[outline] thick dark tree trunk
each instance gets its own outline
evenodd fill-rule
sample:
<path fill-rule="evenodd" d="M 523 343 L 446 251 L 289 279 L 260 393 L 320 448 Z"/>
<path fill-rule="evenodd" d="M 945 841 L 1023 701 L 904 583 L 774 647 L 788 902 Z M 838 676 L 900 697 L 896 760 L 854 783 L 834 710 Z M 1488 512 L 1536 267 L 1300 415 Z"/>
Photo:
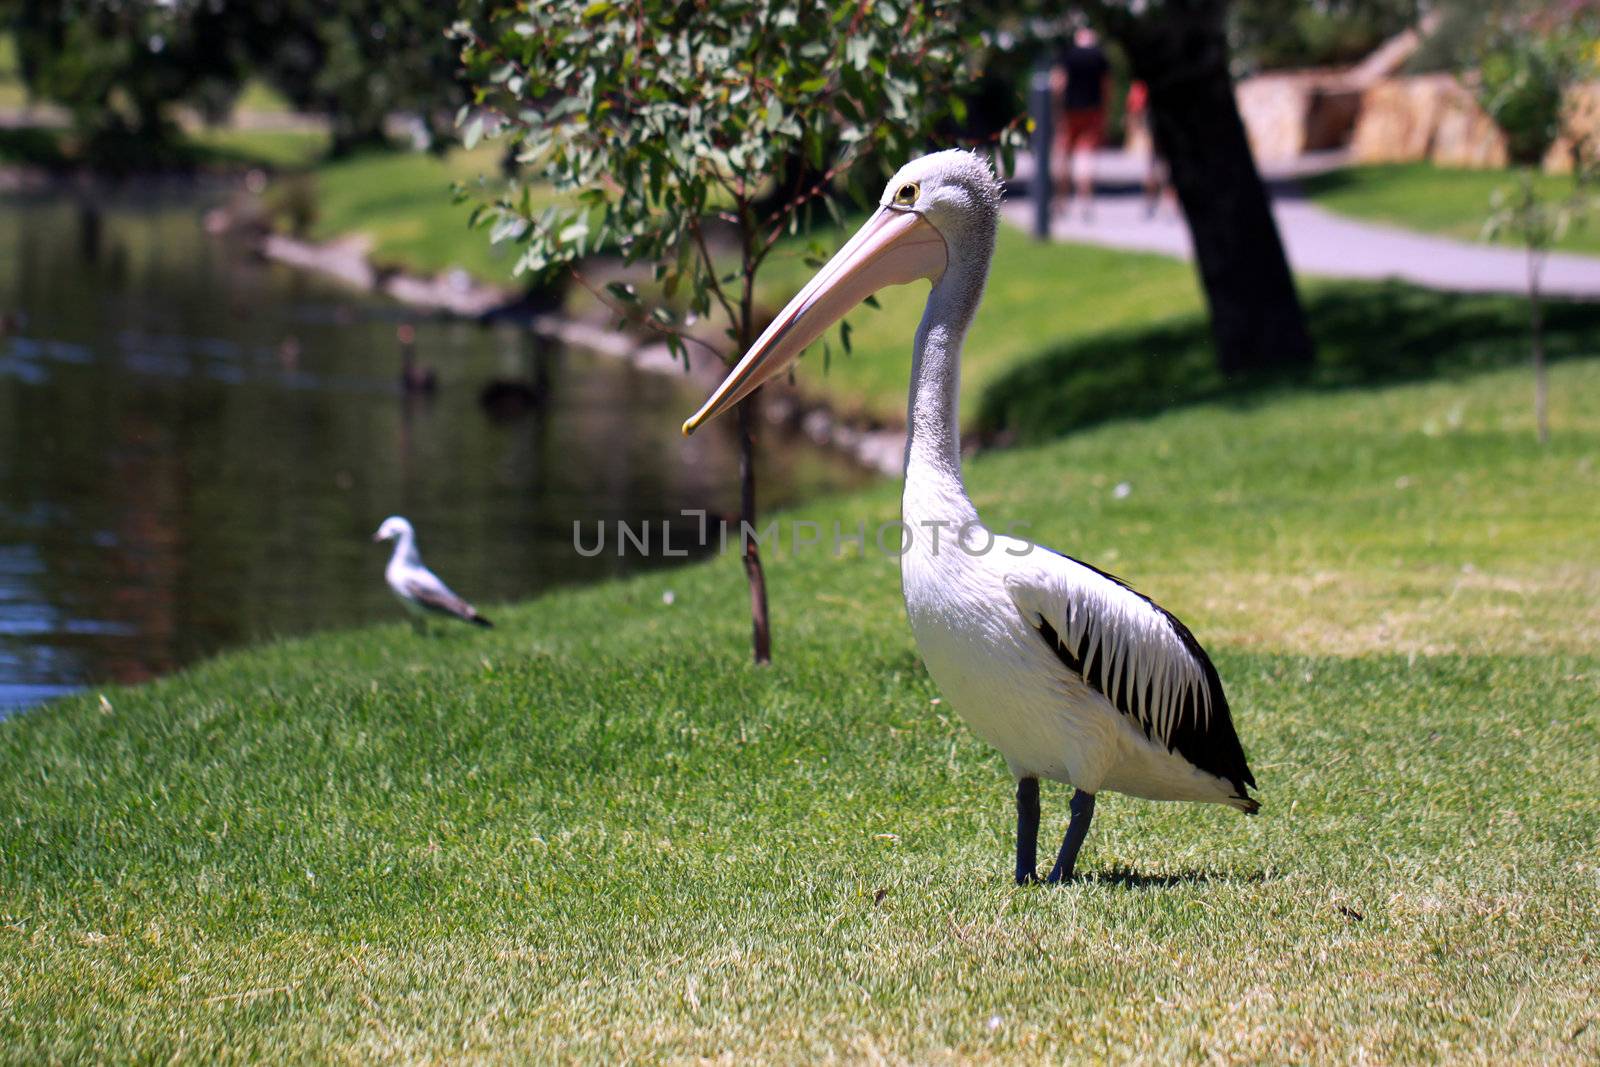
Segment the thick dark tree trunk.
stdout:
<path fill-rule="evenodd" d="M 1135 76 L 1147 83 L 1154 140 L 1169 164 L 1172 181 L 1190 229 L 1198 267 L 1207 297 L 1220 370 L 1229 375 L 1288 369 L 1309 364 L 1314 358 L 1313 344 L 1262 181 L 1236 104 L 1224 28 L 1225 0 L 1165 0 L 1135 17 L 1120 5 L 1103 2 L 1092 6 L 1101 24 L 1124 48 Z"/>

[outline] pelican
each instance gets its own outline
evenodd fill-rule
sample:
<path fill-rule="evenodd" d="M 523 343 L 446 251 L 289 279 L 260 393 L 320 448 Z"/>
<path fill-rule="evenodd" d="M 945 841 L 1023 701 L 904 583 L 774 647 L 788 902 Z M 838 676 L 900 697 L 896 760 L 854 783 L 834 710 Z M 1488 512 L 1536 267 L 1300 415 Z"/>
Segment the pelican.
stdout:
<path fill-rule="evenodd" d="M 419 633 L 423 631 L 425 618 L 430 614 L 448 616 L 486 628 L 493 625 L 471 605 L 448 588 L 421 560 L 416 547 L 414 531 L 410 522 L 401 516 L 391 516 L 385 520 L 373 536 L 373 542 L 395 541 L 395 547 L 385 571 L 385 580 L 394 594 L 414 615 L 413 624 Z"/>
<path fill-rule="evenodd" d="M 945 697 L 979 737 L 1000 751 L 1016 781 L 1016 882 L 1035 882 L 1040 778 L 1071 785 L 1070 822 L 1047 882 L 1071 881 L 1099 792 L 1107 789 L 1150 799 L 1219 803 L 1253 814 L 1260 806 L 1248 791 L 1255 787 L 1217 671 L 1192 634 L 1178 619 L 1113 576 L 1059 553 L 985 528 L 963 485 L 958 430 L 959 363 L 963 340 L 981 299 L 996 240 L 1001 189 L 987 162 L 969 152 L 950 149 L 906 164 L 888 184 L 878 208 L 850 240 L 789 303 L 683 428 L 685 435 L 726 411 L 783 370 L 848 311 L 882 287 L 925 279 L 933 283 L 913 347 L 902 504 L 902 590 L 909 622 L 928 670 Z"/>

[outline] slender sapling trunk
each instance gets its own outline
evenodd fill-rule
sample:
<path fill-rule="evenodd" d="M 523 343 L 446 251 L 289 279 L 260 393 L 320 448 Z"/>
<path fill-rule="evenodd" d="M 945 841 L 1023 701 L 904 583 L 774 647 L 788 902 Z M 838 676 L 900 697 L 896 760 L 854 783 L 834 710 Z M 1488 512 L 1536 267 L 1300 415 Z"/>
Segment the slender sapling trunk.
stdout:
<path fill-rule="evenodd" d="M 1544 259 L 1544 252 L 1530 247 L 1528 255 L 1528 289 L 1530 308 L 1530 326 L 1535 384 L 1534 401 L 1537 441 L 1542 445 L 1547 444 L 1549 438 L 1548 415 L 1548 391 L 1546 362 L 1542 334 L 1541 278 Z"/>
<path fill-rule="evenodd" d="M 771 640 L 766 583 L 756 535 L 757 509 L 754 452 L 754 424 L 760 389 L 737 404 L 740 474 L 740 533 L 741 553 L 750 595 L 754 663 L 764 665 L 771 661 Z M 753 315 L 755 268 L 750 255 L 751 243 L 748 231 L 744 243 L 744 265 L 737 331 L 739 349 L 735 359 L 748 350 L 753 340 Z"/>
<path fill-rule="evenodd" d="M 766 586 L 756 533 L 757 514 L 753 432 L 754 415 L 760 390 L 737 404 L 741 496 L 741 553 L 750 594 L 754 662 L 758 665 L 769 664 L 771 657 L 771 641 Z"/>

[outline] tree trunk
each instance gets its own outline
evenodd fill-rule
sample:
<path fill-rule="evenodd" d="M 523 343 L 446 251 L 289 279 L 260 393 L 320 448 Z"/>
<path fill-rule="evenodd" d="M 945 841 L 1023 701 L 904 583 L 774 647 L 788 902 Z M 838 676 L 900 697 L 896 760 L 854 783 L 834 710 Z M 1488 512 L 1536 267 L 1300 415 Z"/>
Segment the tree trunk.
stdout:
<path fill-rule="evenodd" d="M 1537 440 L 1540 445 L 1547 445 L 1549 437 L 1547 372 L 1542 329 L 1541 279 L 1544 257 L 1542 252 L 1530 249 L 1528 253 L 1528 294 L 1530 306 L 1530 326 L 1535 383 L 1534 408 Z"/>
<path fill-rule="evenodd" d="M 1154 141 L 1169 165 L 1172 181 L 1187 221 L 1208 303 L 1219 368 L 1227 376 L 1308 366 L 1315 354 L 1304 314 L 1235 99 L 1224 26 L 1225 0 L 1169 0 L 1151 5 L 1140 16 L 1105 2 L 1092 5 L 1094 14 L 1126 51 L 1135 76 L 1147 83 Z"/>
<path fill-rule="evenodd" d="M 740 526 L 741 552 L 750 594 L 754 662 L 758 665 L 769 664 L 771 657 L 771 644 L 767 594 L 764 573 L 759 554 L 759 546 L 755 536 L 757 516 L 753 429 L 755 409 L 760 390 L 737 404 L 741 491 Z"/>
<path fill-rule="evenodd" d="M 754 663 L 764 665 L 771 661 L 771 642 L 767 592 L 756 533 L 757 510 L 754 453 L 754 426 L 760 394 L 759 388 L 737 405 L 737 427 L 739 440 L 741 496 L 740 507 L 741 552 L 750 594 Z M 742 284 L 738 309 L 739 321 L 734 324 L 739 347 L 735 359 L 748 352 L 755 337 L 754 306 L 755 275 L 757 263 L 753 256 L 755 230 L 750 209 L 746 206 L 741 209 L 740 216 L 744 223 L 743 242 Z"/>

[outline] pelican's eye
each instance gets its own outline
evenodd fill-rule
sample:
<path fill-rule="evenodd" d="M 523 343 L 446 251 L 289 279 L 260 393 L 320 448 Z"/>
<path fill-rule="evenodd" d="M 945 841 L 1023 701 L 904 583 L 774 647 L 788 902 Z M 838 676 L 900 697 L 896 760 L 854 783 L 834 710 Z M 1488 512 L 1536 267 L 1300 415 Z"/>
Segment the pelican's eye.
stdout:
<path fill-rule="evenodd" d="M 893 197 L 893 205 L 909 207 L 915 204 L 920 192 L 918 184 L 913 182 L 909 182 L 902 185 L 895 193 Z"/>

